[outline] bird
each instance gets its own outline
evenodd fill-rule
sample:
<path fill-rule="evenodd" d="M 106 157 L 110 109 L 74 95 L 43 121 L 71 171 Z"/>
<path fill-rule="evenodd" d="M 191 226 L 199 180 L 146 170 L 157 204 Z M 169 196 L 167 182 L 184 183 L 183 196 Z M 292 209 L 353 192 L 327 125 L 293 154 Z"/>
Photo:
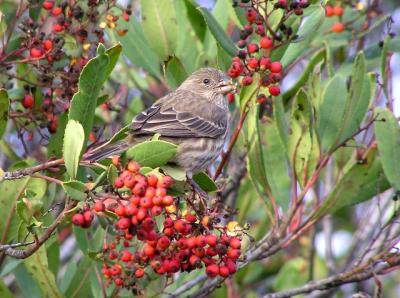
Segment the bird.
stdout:
<path fill-rule="evenodd" d="M 227 79 L 223 72 L 214 68 L 208 67 L 199 69 L 193 73 L 175 90 L 158 99 L 154 104 L 134 117 L 128 129 L 128 137 L 124 140 L 96 151 L 88 157 L 92 160 L 98 160 L 122 153 L 134 145 L 147 139 L 157 134 L 159 138 L 177 145 L 177 152 L 172 162 L 185 169 L 188 182 L 198 191 L 202 192 L 192 178 L 194 174 L 207 169 L 213 164 L 222 151 L 228 129 L 228 103 L 225 95 L 235 91 L 235 85 Z"/>

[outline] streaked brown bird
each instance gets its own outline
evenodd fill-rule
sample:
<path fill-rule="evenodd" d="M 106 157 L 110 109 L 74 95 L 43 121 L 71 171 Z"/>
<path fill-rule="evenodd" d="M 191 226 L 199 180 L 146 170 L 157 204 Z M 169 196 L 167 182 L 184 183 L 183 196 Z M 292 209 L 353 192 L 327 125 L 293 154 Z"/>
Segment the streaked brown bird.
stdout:
<path fill-rule="evenodd" d="M 226 80 L 222 72 L 213 68 L 202 68 L 192 74 L 174 91 L 161 98 L 150 107 L 136 116 L 131 123 L 128 140 L 104 148 L 90 156 L 90 160 L 97 160 L 121 153 L 133 145 L 150 137 L 155 134 L 160 134 L 160 139 L 179 145 L 174 162 L 186 170 L 188 178 L 191 180 L 193 174 L 206 169 L 216 160 L 222 150 L 228 127 L 228 106 L 225 95 L 234 90 L 234 86 L 231 82 Z"/>

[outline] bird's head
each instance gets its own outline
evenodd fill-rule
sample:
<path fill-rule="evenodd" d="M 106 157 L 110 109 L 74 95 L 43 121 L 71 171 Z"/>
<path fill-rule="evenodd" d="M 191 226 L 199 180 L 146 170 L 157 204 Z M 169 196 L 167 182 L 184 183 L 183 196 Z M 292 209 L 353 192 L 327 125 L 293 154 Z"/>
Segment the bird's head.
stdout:
<path fill-rule="evenodd" d="M 224 95 L 235 90 L 235 85 L 229 80 L 227 78 L 222 71 L 212 68 L 201 68 L 192 74 L 179 86 L 178 90 L 187 90 L 199 94 L 208 98 L 213 98 L 219 95 Z"/>

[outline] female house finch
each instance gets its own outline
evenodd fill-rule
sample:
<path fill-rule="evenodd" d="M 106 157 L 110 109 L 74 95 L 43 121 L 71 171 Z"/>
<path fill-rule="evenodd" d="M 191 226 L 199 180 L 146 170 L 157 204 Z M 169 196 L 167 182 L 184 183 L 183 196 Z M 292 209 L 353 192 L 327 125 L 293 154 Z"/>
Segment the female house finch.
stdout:
<path fill-rule="evenodd" d="M 174 91 L 161 98 L 146 110 L 136 116 L 129 127 L 130 138 L 121 142 L 102 149 L 88 156 L 90 160 L 97 160 L 123 152 L 133 145 L 150 137 L 155 134 L 160 134 L 161 139 L 178 145 L 177 153 L 173 161 L 186 170 L 189 180 L 194 173 L 207 169 L 215 160 L 221 152 L 227 131 L 228 121 L 228 105 L 224 95 L 234 90 L 232 83 L 225 81 L 223 73 L 217 69 L 209 68 L 202 68 L 191 75 Z"/>

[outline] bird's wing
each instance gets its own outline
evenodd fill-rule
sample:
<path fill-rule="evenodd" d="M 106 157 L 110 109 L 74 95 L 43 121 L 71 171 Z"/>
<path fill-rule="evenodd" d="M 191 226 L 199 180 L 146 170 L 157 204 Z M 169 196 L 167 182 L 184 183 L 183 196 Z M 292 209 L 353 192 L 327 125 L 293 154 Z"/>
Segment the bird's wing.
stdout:
<path fill-rule="evenodd" d="M 165 100 L 161 100 L 135 117 L 130 127 L 132 133 L 137 135 L 144 134 L 154 134 L 158 133 L 162 136 L 175 137 L 203 137 L 216 138 L 224 134 L 227 128 L 226 114 L 221 117 L 215 117 L 216 121 L 197 115 L 193 112 L 189 112 L 187 106 L 180 99 L 174 106 L 173 101 L 167 99 Z M 222 112 L 220 108 L 216 107 L 216 114 L 221 114 Z M 196 98 L 189 98 L 194 103 L 190 103 L 196 105 Z M 197 104 L 202 105 L 201 101 L 198 101 Z"/>

